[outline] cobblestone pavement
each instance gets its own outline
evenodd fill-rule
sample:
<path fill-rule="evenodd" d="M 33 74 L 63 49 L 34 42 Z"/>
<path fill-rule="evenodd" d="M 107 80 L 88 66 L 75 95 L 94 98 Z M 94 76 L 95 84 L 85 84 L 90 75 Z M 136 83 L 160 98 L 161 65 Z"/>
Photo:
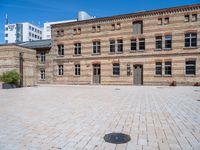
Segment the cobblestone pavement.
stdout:
<path fill-rule="evenodd" d="M 4 90 L 0 89 L 0 150 L 66 150 L 200 150 L 200 100 L 200 87 L 159 87 L 137 86 L 41 86 L 39 87 L 33 87 L 18 89 Z M 104 135 L 111 132 L 122 132 L 131 135 L 131 141 L 125 144 L 111 144 L 104 142 Z"/>

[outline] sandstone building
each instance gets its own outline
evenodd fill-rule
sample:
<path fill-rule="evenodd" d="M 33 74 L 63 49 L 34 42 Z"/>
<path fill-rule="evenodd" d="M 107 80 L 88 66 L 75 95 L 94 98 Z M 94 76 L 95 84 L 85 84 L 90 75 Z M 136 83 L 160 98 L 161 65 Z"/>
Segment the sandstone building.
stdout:
<path fill-rule="evenodd" d="M 161 85 L 168 85 L 175 80 L 179 84 L 195 84 L 196 82 L 200 82 L 200 4 L 195 5 L 185 6 L 165 9 L 155 10 L 115 16 L 67 23 L 52 25 L 53 39 L 53 45 L 51 50 L 53 62 L 53 74 L 52 83 L 77 84 L 107 84 L 112 85 L 116 84 L 135 85 Z"/>
<path fill-rule="evenodd" d="M 179 85 L 193 85 L 200 82 L 200 4 L 191 5 L 164 9 L 140 12 L 136 13 L 79 21 L 58 24 L 52 25 L 52 43 L 51 47 L 45 45 L 44 47 L 40 46 L 21 45 L 36 51 L 36 56 L 37 62 L 35 67 L 36 71 L 35 76 L 37 83 L 62 84 L 85 84 L 118 85 L 169 85 L 175 81 Z"/>

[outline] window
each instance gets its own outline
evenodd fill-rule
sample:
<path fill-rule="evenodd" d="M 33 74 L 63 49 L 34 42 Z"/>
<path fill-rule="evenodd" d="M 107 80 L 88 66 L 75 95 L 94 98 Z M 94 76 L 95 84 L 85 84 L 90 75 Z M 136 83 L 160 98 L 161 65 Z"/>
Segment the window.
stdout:
<path fill-rule="evenodd" d="M 172 36 L 170 35 L 166 35 L 165 38 L 165 49 L 172 49 Z"/>
<path fill-rule="evenodd" d="M 93 53 L 96 54 L 100 54 L 101 49 L 101 45 L 100 41 L 94 41 L 93 44 Z"/>
<path fill-rule="evenodd" d="M 31 30 L 31 26 L 29 26 L 29 30 Z"/>
<path fill-rule="evenodd" d="M 8 37 L 8 34 L 5 34 L 5 37 Z"/>
<path fill-rule="evenodd" d="M 75 64 L 75 76 L 80 76 L 80 64 Z"/>
<path fill-rule="evenodd" d="M 96 26 L 92 26 L 92 31 L 93 33 L 96 32 Z"/>
<path fill-rule="evenodd" d="M 77 55 L 81 55 L 81 43 L 75 43 L 74 46 L 74 54 Z"/>
<path fill-rule="evenodd" d="M 164 25 L 169 24 L 169 17 L 165 17 L 164 20 L 164 24 L 166 24 Z"/>
<path fill-rule="evenodd" d="M 145 39 L 139 39 L 139 50 L 145 50 Z"/>
<path fill-rule="evenodd" d="M 192 19 L 191 17 L 192 21 L 192 22 L 196 22 L 197 20 L 197 14 L 192 14 Z"/>
<path fill-rule="evenodd" d="M 41 80 L 45 80 L 45 71 L 46 70 L 42 69 L 40 71 L 40 78 Z"/>
<path fill-rule="evenodd" d="M 156 44 L 155 42 L 156 46 L 156 49 L 162 49 L 162 36 L 156 36 Z"/>
<path fill-rule="evenodd" d="M 112 24 L 111 27 L 112 27 L 111 30 L 115 30 L 115 24 Z"/>
<path fill-rule="evenodd" d="M 73 34 L 81 34 L 81 28 L 74 28 L 73 30 Z"/>
<path fill-rule="evenodd" d="M 121 28 L 121 24 L 119 23 L 117 23 L 116 28 L 118 30 L 122 29 Z"/>
<path fill-rule="evenodd" d="M 110 52 L 115 52 L 115 40 L 110 40 Z"/>
<path fill-rule="evenodd" d="M 120 74 L 120 67 L 119 63 L 114 63 L 113 66 L 113 75 L 119 76 Z"/>
<path fill-rule="evenodd" d="M 40 55 L 40 62 L 44 63 L 45 61 L 45 52 L 41 52 Z"/>
<path fill-rule="evenodd" d="M 162 62 L 156 62 L 155 69 L 155 74 L 158 75 L 162 75 Z"/>
<path fill-rule="evenodd" d="M 60 33 L 61 36 L 65 35 L 64 34 L 64 30 L 61 30 Z"/>
<path fill-rule="evenodd" d="M 137 40 L 136 39 L 132 39 L 131 42 L 131 51 L 133 51 L 137 50 Z"/>
<path fill-rule="evenodd" d="M 196 61 L 194 60 L 189 60 L 191 61 L 186 61 L 185 64 L 186 69 L 185 67 L 186 72 L 186 75 L 195 75 L 196 73 Z"/>
<path fill-rule="evenodd" d="M 162 18 L 158 18 L 158 25 L 162 25 Z"/>
<path fill-rule="evenodd" d="M 123 52 L 123 41 L 124 40 L 121 39 L 117 40 L 117 52 Z"/>
<path fill-rule="evenodd" d="M 131 65 L 129 64 L 127 64 L 127 76 L 130 76 L 131 74 Z"/>
<path fill-rule="evenodd" d="M 100 32 L 101 30 L 101 26 L 99 25 L 97 26 L 92 26 L 92 33 L 96 32 Z"/>
<path fill-rule="evenodd" d="M 185 15 L 185 19 L 184 20 L 185 22 L 189 22 L 190 18 L 190 16 L 189 15 Z"/>
<path fill-rule="evenodd" d="M 81 34 L 81 28 L 78 28 L 78 34 Z"/>
<path fill-rule="evenodd" d="M 101 27 L 102 26 L 98 25 L 96 30 L 98 31 L 96 32 L 100 32 L 101 31 Z"/>
<path fill-rule="evenodd" d="M 168 61 L 169 62 L 165 62 L 165 75 L 172 75 L 172 63 Z"/>
<path fill-rule="evenodd" d="M 64 74 L 64 72 L 63 65 L 58 65 L 58 74 L 59 76 L 63 76 Z"/>
<path fill-rule="evenodd" d="M 186 33 L 185 36 L 185 47 L 197 47 L 197 33 Z"/>
<path fill-rule="evenodd" d="M 143 22 L 141 21 L 137 21 L 139 22 L 133 22 L 133 34 L 137 34 L 136 35 L 144 33 L 143 32 Z"/>
<path fill-rule="evenodd" d="M 58 45 L 58 56 L 64 56 L 64 45 Z"/>

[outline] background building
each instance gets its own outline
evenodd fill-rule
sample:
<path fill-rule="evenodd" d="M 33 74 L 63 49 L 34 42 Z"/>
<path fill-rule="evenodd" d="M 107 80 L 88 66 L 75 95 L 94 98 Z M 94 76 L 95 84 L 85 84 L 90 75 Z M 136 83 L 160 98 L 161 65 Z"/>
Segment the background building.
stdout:
<path fill-rule="evenodd" d="M 29 41 L 41 40 L 42 38 L 42 29 L 30 23 L 26 22 L 24 23 L 8 24 L 5 25 L 5 43 L 18 43 L 22 42 Z"/>

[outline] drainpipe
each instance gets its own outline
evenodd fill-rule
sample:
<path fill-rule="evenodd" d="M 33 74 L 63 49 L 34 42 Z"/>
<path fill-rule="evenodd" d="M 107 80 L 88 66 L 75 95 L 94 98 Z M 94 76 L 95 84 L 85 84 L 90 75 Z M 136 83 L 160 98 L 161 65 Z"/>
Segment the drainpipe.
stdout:
<path fill-rule="evenodd" d="M 20 79 L 20 87 L 23 87 L 23 60 L 24 62 L 23 56 L 23 52 L 20 52 L 19 55 L 19 65 Z"/>

